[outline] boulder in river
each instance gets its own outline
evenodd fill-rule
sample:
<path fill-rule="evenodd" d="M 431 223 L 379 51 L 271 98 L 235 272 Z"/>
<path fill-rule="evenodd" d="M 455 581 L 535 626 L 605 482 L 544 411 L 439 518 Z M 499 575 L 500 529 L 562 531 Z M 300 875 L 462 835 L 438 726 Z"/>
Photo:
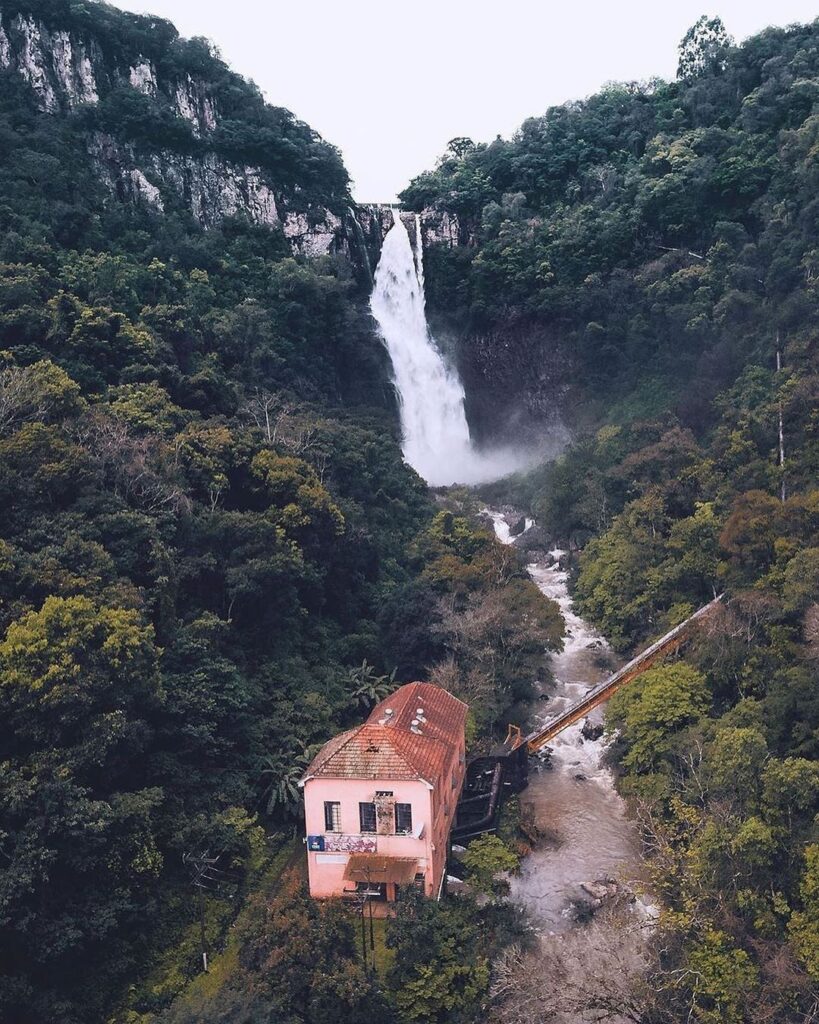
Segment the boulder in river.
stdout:
<path fill-rule="evenodd" d="M 512 537 L 517 537 L 522 534 L 523 534 L 526 529 L 526 516 L 520 516 L 516 517 L 506 516 L 509 527 L 509 532 Z"/>
<path fill-rule="evenodd" d="M 521 550 L 528 551 L 532 551 L 536 550 L 540 551 L 547 552 L 552 545 L 552 541 L 549 535 L 541 526 L 537 525 L 532 526 L 529 530 L 525 530 L 525 519 L 524 522 L 523 530 L 516 535 L 514 534 L 513 546 Z"/>
<path fill-rule="evenodd" d="M 593 723 L 587 717 L 581 730 L 581 733 L 584 739 L 593 741 L 598 739 L 603 735 L 604 727 L 602 723 Z"/>
<path fill-rule="evenodd" d="M 618 883 L 614 879 L 608 878 L 603 878 L 592 881 L 581 883 L 581 887 L 598 907 L 606 900 L 617 896 L 620 890 Z"/>
<path fill-rule="evenodd" d="M 547 746 L 538 751 L 537 754 L 531 756 L 530 763 L 534 762 L 534 765 L 539 769 L 552 769 L 554 766 L 552 760 L 553 752 L 552 748 Z"/>

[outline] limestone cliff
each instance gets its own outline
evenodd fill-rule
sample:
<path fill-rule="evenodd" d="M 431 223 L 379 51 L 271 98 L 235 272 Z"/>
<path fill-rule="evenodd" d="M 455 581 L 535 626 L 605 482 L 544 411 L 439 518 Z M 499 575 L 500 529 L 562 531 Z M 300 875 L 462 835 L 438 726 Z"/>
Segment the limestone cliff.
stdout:
<path fill-rule="evenodd" d="M 389 205 L 354 207 L 347 191 L 347 179 L 339 154 L 289 112 L 267 105 L 256 88 L 229 70 L 204 40 L 181 41 L 172 25 L 160 19 L 131 15 L 89 0 L 27 0 L 26 4 L 0 0 L 0 85 L 13 78 L 26 84 L 35 105 L 46 116 L 72 118 L 81 134 L 95 174 L 112 200 L 138 205 L 157 214 L 181 208 L 207 229 L 235 215 L 283 232 L 295 254 L 314 257 L 340 252 L 352 261 L 363 283 L 371 280 L 383 239 L 393 220 Z M 447 214 L 429 210 L 422 215 L 423 244 L 459 244 L 459 224 Z M 301 170 L 318 164 L 322 177 L 310 179 Z M 414 238 L 414 217 L 405 215 Z M 295 148 L 290 167 L 285 160 Z"/>
<path fill-rule="evenodd" d="M 74 117 L 82 127 L 95 170 L 112 197 L 162 212 L 169 206 L 183 206 L 205 228 L 234 215 L 245 216 L 257 225 L 280 226 L 296 252 L 314 256 L 343 248 L 346 240 L 342 212 L 348 201 L 342 164 L 335 196 L 311 197 L 308 186 L 292 170 L 278 178 L 273 160 L 254 162 L 243 158 L 243 148 L 263 150 L 273 132 L 284 138 L 291 127 L 312 157 L 318 150 L 331 156 L 336 152 L 285 110 L 279 118 L 259 115 L 271 111 L 255 88 L 227 70 L 213 51 L 205 50 L 202 41 L 182 42 L 168 22 L 124 14 L 100 4 L 38 4 L 33 0 L 28 5 L 0 4 L 0 69 L 26 82 L 37 106 L 45 115 Z M 253 101 L 252 124 L 243 124 L 220 95 L 243 89 Z M 168 138 L 145 139 L 120 129 L 137 115 L 166 128 Z M 118 33 L 107 31 L 114 20 Z M 200 67 L 199 74 L 184 65 Z M 126 116 L 112 116 L 124 108 Z"/>

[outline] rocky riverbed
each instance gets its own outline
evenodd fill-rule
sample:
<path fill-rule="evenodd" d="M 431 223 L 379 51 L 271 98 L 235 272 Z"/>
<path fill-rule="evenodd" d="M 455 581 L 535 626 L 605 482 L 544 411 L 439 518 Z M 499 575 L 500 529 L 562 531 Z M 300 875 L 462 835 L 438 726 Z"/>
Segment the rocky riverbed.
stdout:
<path fill-rule="evenodd" d="M 656 911 L 642 893 L 642 865 L 637 832 L 616 789 L 604 756 L 610 740 L 603 732 L 603 712 L 600 708 L 556 737 L 546 757 L 531 763 L 529 787 L 520 795 L 523 813 L 546 836 L 524 860 L 519 874 L 511 879 L 511 898 L 526 907 L 539 940 L 538 952 L 522 959 L 516 970 L 523 994 L 535 984 L 546 986 L 542 996 L 556 1001 L 554 1021 L 617 1020 L 616 1016 L 601 1017 L 582 966 L 588 956 L 596 961 L 594 986 L 608 984 L 611 992 L 628 983 L 628 976 L 640 969 L 644 936 Z M 564 650 L 549 657 L 552 679 L 538 684 L 539 693 L 532 706 L 530 724 L 532 728 L 553 718 L 618 667 L 617 659 L 605 639 L 575 613 L 568 589 L 568 576 L 564 552 L 554 548 L 540 552 L 527 569 L 542 592 L 560 605 L 566 624 Z M 489 511 L 497 537 L 504 543 L 514 542 L 511 525 L 520 537 L 520 516 L 507 512 Z M 539 529 L 529 520 L 523 524 L 528 531 Z M 543 974 L 544 964 L 549 964 L 550 981 Z"/>

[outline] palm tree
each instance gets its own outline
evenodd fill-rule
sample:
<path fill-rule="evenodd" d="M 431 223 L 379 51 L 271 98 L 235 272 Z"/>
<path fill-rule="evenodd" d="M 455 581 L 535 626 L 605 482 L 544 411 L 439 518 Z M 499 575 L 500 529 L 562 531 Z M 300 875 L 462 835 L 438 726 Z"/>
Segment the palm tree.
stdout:
<path fill-rule="evenodd" d="M 370 708 L 385 698 L 396 689 L 395 676 L 395 667 L 389 675 L 378 675 L 370 664 L 364 659 L 359 667 L 349 670 L 348 679 L 353 689 L 350 695 L 350 704 L 354 707 Z"/>
<path fill-rule="evenodd" d="M 286 818 L 297 819 L 302 815 L 302 792 L 298 784 L 301 779 L 310 760 L 309 752 L 301 744 L 301 749 L 295 754 L 289 757 L 282 753 L 266 757 L 261 774 L 261 780 L 264 786 L 262 800 L 265 804 L 265 810 L 268 815 L 273 815 L 277 812 Z"/>

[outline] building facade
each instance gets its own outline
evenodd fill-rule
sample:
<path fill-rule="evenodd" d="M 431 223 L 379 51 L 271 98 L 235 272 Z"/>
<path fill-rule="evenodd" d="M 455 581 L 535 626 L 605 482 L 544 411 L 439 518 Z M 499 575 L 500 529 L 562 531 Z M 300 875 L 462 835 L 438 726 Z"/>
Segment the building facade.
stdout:
<path fill-rule="evenodd" d="M 364 895 L 381 902 L 394 902 L 402 887 L 417 886 L 429 897 L 438 897 L 443 885 L 449 837 L 465 775 L 465 726 L 467 706 L 443 689 L 428 683 L 407 683 L 373 709 L 365 723 L 330 740 L 311 763 L 301 782 L 304 792 L 310 894 L 319 898 Z"/>

